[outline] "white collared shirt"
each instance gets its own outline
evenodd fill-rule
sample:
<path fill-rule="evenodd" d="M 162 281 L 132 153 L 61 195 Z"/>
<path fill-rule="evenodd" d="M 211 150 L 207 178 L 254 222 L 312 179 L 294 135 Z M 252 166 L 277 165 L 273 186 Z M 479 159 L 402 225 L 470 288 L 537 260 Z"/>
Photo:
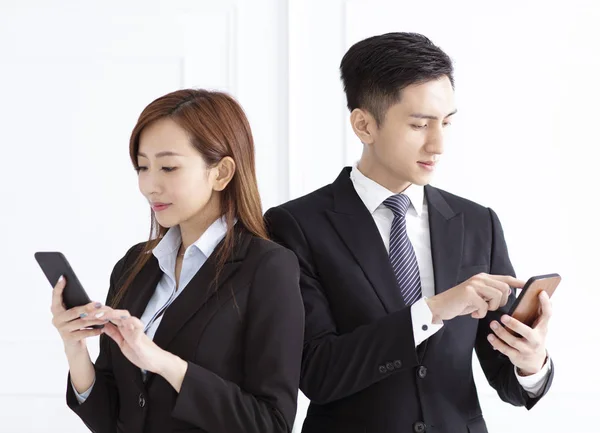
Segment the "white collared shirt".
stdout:
<path fill-rule="evenodd" d="M 411 184 L 403 193 L 409 198 L 411 203 L 406 215 L 406 227 L 408 237 L 414 248 L 420 274 L 422 293 L 422 298 L 411 306 L 411 311 L 414 340 L 417 346 L 441 329 L 443 324 L 432 324 L 433 319 L 431 311 L 424 298 L 435 296 L 435 288 L 428 213 L 428 207 L 423 186 Z M 392 211 L 383 204 L 386 199 L 396 194 L 364 175 L 355 164 L 350 174 L 350 178 L 358 195 L 373 217 L 389 255 L 389 246 L 391 229 L 394 216 Z M 544 366 L 538 373 L 528 376 L 520 376 L 515 366 L 514 371 L 518 381 L 525 391 L 533 398 L 537 397 L 541 392 L 549 376 L 551 363 L 547 360 Z"/>
<path fill-rule="evenodd" d="M 163 315 L 155 318 L 161 311 L 169 306 L 181 293 L 210 256 L 221 240 L 225 237 L 227 230 L 226 221 L 222 218 L 215 221 L 202 235 L 199 239 L 187 248 L 184 254 L 178 287 L 176 286 L 175 269 L 177 254 L 181 245 L 181 235 L 179 226 L 170 228 L 152 252 L 157 259 L 163 275 L 146 307 L 140 319 L 145 324 L 145 332 L 152 340 L 162 319 Z"/>
<path fill-rule="evenodd" d="M 421 282 L 422 298 L 411 306 L 411 311 L 415 344 L 417 346 L 441 329 L 444 324 L 434 324 L 432 314 L 424 298 L 435 296 L 434 278 L 427 204 L 424 193 L 424 187 L 412 184 L 403 193 L 410 199 L 411 203 L 406 215 L 406 224 L 407 234 L 413 246 L 417 260 Z M 373 217 L 389 255 L 390 234 L 394 216 L 392 211 L 383 203 L 387 198 L 396 194 L 364 175 L 355 165 L 351 170 L 350 178 L 357 193 Z M 426 330 L 423 330 L 423 325 L 426 325 Z"/>

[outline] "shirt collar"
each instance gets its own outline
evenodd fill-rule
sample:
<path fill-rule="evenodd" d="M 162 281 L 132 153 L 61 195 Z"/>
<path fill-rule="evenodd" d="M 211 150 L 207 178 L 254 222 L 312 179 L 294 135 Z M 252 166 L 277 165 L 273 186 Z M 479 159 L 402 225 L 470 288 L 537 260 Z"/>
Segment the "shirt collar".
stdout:
<path fill-rule="evenodd" d="M 366 176 L 358 169 L 357 164 L 352 167 L 350 177 L 359 196 L 371 214 L 373 214 L 375 210 L 381 206 L 386 199 L 396 194 Z M 418 216 L 422 215 L 424 203 L 424 187 L 419 185 L 411 184 L 403 193 L 410 199 L 412 206 L 415 210 Z"/>
<path fill-rule="evenodd" d="M 192 245 L 201 252 L 208 258 L 213 252 L 219 243 L 225 236 L 227 232 L 227 224 L 223 216 L 211 224 L 205 232 Z M 181 233 L 178 225 L 169 229 L 155 248 L 153 249 L 153 253 L 157 259 L 161 259 L 167 256 L 174 255 L 181 245 Z"/>

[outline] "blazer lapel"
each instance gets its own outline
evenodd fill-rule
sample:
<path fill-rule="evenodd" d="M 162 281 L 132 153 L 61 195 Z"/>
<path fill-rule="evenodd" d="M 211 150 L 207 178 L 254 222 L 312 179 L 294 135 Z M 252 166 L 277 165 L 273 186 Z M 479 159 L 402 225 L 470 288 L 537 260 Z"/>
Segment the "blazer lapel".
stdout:
<path fill-rule="evenodd" d="M 439 294 L 455 285 L 457 278 L 462 256 L 464 236 L 464 222 L 462 213 L 455 213 L 437 189 L 430 186 L 425 186 L 425 193 L 428 206 L 432 256 L 434 275 L 435 293 Z M 440 340 L 446 328 L 445 326 L 419 346 L 419 354 L 423 357 L 428 346 Z"/>
<path fill-rule="evenodd" d="M 188 284 L 188 286 L 166 310 L 155 334 L 153 341 L 162 348 L 166 349 L 177 333 L 193 315 L 205 305 L 210 298 L 220 290 L 240 266 L 245 256 L 252 237 L 244 228 L 235 227 L 236 238 L 233 254 L 226 261 L 218 277 L 218 287 L 214 287 L 217 265 L 217 257 L 216 253 L 223 243 L 223 241 L 216 247 L 214 252 L 204 264 Z M 156 258 L 153 254 L 134 280 L 130 289 L 120 308 L 127 308 L 133 316 L 140 318 L 155 290 L 163 274 Z M 140 369 L 122 356 L 123 360 L 122 367 L 130 370 L 130 377 L 141 392 L 146 389 L 155 374 L 148 372 L 145 383 Z"/>
<path fill-rule="evenodd" d="M 151 255 L 146 263 L 132 282 L 125 297 L 118 307 L 129 311 L 131 315 L 140 319 L 163 274 L 158 264 L 158 261 L 154 255 Z M 142 373 L 139 368 L 127 360 L 125 356 L 123 354 L 118 358 L 122 358 L 121 367 L 129 371 L 128 375 L 139 390 L 144 391 L 144 385 Z"/>
<path fill-rule="evenodd" d="M 456 282 L 463 252 L 464 230 L 463 214 L 454 212 L 436 188 L 426 186 L 425 191 L 428 204 L 430 232 L 435 285 L 435 293 L 438 294 L 448 289 L 453 287 Z"/>
<path fill-rule="evenodd" d="M 336 181 L 332 185 L 334 197 L 334 211 L 327 211 L 328 217 L 337 232 L 367 276 L 387 312 L 394 312 L 406 306 L 397 287 L 397 283 L 389 262 L 389 257 L 373 218 L 356 192 L 349 176 L 351 169 L 347 167 L 343 169 Z"/>
<path fill-rule="evenodd" d="M 163 274 L 159 266 L 158 261 L 154 255 L 152 255 L 136 277 L 132 283 L 127 296 L 124 300 L 124 308 L 128 309 L 131 315 L 140 319 Z"/>
<path fill-rule="evenodd" d="M 224 241 L 219 244 L 212 255 L 208 259 L 188 284 L 183 292 L 173 302 L 165 312 L 153 339 L 157 345 L 166 350 L 173 339 L 190 318 L 204 306 L 210 298 L 228 286 L 227 282 L 241 265 L 253 236 L 242 229 L 236 229 L 237 238 L 235 244 L 233 253 L 226 261 L 215 283 L 217 267 L 217 253 Z"/>

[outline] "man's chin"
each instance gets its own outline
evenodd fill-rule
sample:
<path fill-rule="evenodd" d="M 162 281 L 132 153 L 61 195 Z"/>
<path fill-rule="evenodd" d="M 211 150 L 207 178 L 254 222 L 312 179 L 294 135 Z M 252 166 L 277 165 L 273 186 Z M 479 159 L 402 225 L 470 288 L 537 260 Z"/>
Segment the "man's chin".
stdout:
<path fill-rule="evenodd" d="M 430 184 L 432 177 L 433 176 L 415 176 L 411 181 L 412 184 L 420 186 L 425 186 L 429 184 Z"/>

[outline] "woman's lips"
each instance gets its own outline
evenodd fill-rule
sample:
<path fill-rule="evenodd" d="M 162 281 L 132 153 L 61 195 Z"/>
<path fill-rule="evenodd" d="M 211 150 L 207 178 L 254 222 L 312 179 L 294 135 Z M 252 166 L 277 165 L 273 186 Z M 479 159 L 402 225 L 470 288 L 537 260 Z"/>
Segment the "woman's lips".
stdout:
<path fill-rule="evenodd" d="M 151 206 L 154 212 L 159 212 L 164 210 L 168 208 L 171 204 L 159 203 L 153 203 Z"/>

